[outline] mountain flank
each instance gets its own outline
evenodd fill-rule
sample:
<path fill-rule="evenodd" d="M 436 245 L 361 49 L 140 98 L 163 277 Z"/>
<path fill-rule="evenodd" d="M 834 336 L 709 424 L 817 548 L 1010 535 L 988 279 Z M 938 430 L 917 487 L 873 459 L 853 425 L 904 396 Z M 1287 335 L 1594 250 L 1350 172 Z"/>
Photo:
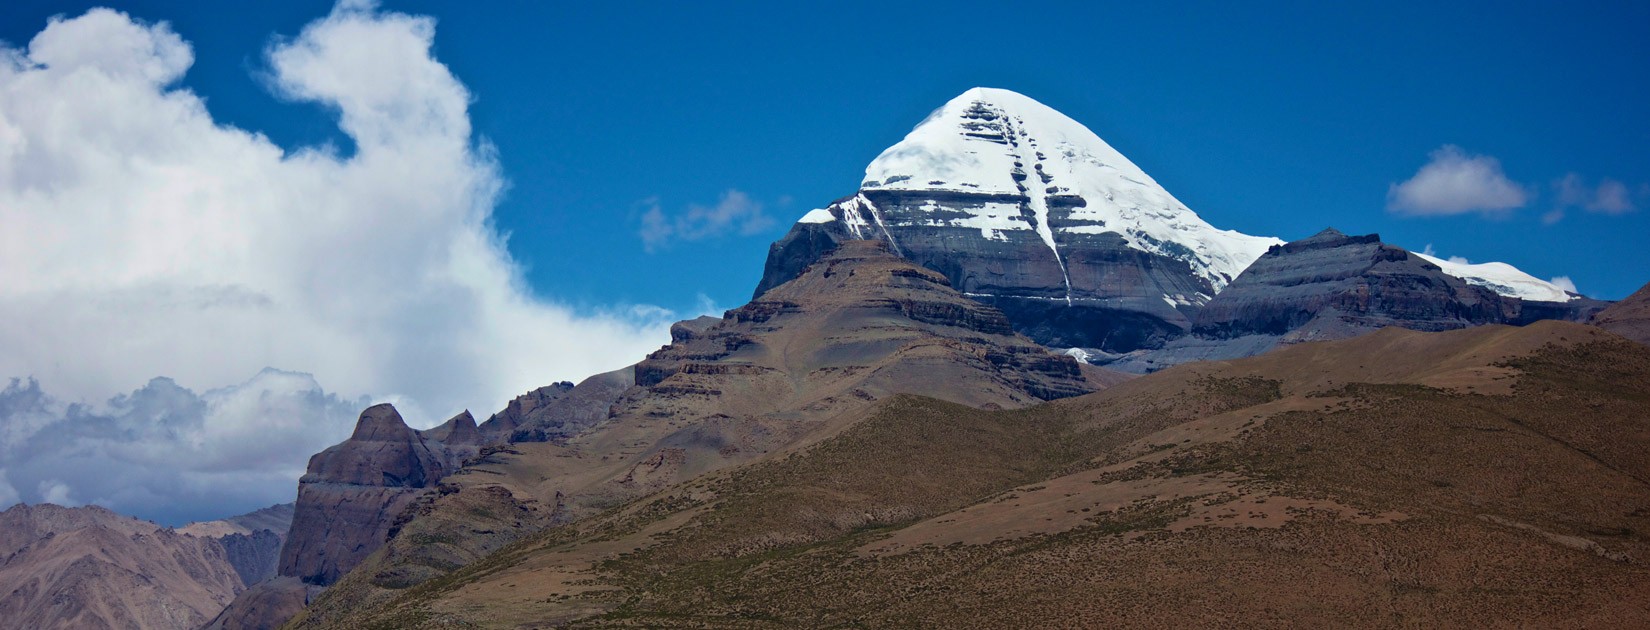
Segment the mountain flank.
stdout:
<path fill-rule="evenodd" d="M 1592 320 L 1593 324 L 1627 338 L 1650 345 L 1650 283 L 1625 299 L 1598 313 Z"/>
<path fill-rule="evenodd" d="M 1042 627 L 1072 623 L 1137 626 L 1324 625 L 1360 627 L 1535 624 L 1629 627 L 1650 623 L 1650 537 L 1650 349 L 1593 327 L 1541 321 L 1526 327 L 1486 326 L 1432 333 L 1387 328 L 1355 339 L 1297 344 L 1258 358 L 1188 364 L 1129 381 L 1099 393 L 1018 409 L 990 410 L 916 396 L 891 396 L 854 413 L 859 419 L 833 435 L 787 455 L 719 470 L 527 538 L 454 573 L 302 627 L 520 627 L 570 624 L 579 627 Z"/>
<path fill-rule="evenodd" d="M 1261 354 L 1279 346 L 1307 341 L 1345 339 L 1393 326 L 1422 331 L 1443 331 L 1488 324 L 1524 325 L 1547 318 L 1583 322 L 1608 304 L 1574 295 L 1564 302 L 1541 302 L 1503 295 L 1487 287 L 1451 275 L 1431 259 L 1382 242 L 1378 234 L 1350 236 L 1330 228 L 1309 238 L 1270 248 L 1196 314 L 1188 333 L 1157 348 L 1110 356 L 1098 349 L 1083 351 L 1085 360 L 1130 372 L 1147 372 L 1190 361 L 1239 358 Z"/>
<path fill-rule="evenodd" d="M 349 500 L 350 513 L 318 510 L 337 532 L 306 526 L 306 504 L 306 498 L 324 493 L 399 491 L 412 486 L 366 485 L 372 479 L 419 480 L 413 469 L 434 470 L 419 453 L 439 451 L 435 443 L 397 439 L 393 457 L 362 433 L 405 435 L 373 420 L 394 410 L 370 408 L 352 440 L 316 457 L 302 487 L 292 537 L 284 552 L 283 573 L 313 585 L 331 585 L 292 622 L 302 626 L 331 623 L 355 609 L 437 578 L 539 531 L 582 519 L 715 470 L 770 458 L 835 434 L 862 417 L 857 413 L 883 399 L 920 391 L 975 408 L 1012 409 L 1091 392 L 1127 378 L 1079 363 L 1016 334 L 1001 312 L 954 291 L 943 276 L 895 256 L 884 242 L 845 243 L 789 281 L 724 316 L 684 322 L 673 329 L 673 342 L 630 368 L 590 378 L 576 386 L 554 385 L 522 396 L 476 429 L 486 439 L 469 462 L 437 477 L 424 474 L 422 491 L 397 494 L 396 502 Z M 342 544 L 355 551 L 355 570 L 333 585 L 316 571 L 291 571 L 287 567 L 349 568 L 330 549 Z M 225 616 L 247 627 L 259 627 L 236 603 Z M 317 464 L 349 461 L 336 467 L 349 479 L 317 474 Z M 299 602 L 295 584 L 287 580 L 285 602 Z M 366 520 L 342 530 L 358 511 Z"/>
<path fill-rule="evenodd" d="M 31 630 L 55 628 L 123 628 L 180 630 L 194 628 L 208 620 L 245 587 L 224 546 L 215 538 L 191 535 L 93 506 L 68 508 L 50 504 L 32 505 L 18 504 L 0 514 L 0 628 Z"/>

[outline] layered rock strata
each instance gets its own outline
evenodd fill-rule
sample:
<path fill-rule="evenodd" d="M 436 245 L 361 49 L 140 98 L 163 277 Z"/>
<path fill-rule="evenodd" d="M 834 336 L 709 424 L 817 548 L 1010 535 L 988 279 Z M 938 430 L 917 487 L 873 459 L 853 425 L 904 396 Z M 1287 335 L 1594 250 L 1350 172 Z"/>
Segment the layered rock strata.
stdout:
<path fill-rule="evenodd" d="M 1389 326 L 1432 332 L 1489 324 L 1523 325 L 1542 319 L 1585 321 L 1604 304 L 1577 296 L 1566 302 L 1537 302 L 1506 296 L 1451 275 L 1426 258 L 1382 242 L 1377 234 L 1350 236 L 1330 228 L 1306 239 L 1271 248 L 1197 314 L 1188 335 L 1158 348 L 1109 357 L 1098 351 L 1084 351 L 1088 360 L 1126 371 L 1146 372 L 1190 361 L 1248 357 L 1291 343 L 1350 338 Z"/>

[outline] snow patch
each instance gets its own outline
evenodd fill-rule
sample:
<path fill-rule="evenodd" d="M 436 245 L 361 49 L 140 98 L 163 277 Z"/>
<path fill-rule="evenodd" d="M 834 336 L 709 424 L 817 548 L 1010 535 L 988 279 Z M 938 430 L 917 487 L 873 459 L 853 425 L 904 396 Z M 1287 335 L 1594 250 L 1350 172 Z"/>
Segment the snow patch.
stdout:
<path fill-rule="evenodd" d="M 967 216 L 963 218 L 944 220 L 934 219 L 927 224 L 931 225 L 980 229 L 983 238 L 1002 241 L 1009 240 L 1003 233 L 1031 229 L 1021 214 L 1020 208 L 1016 204 L 988 202 L 977 208 L 967 208 L 962 210 Z M 931 201 L 927 201 L 922 208 L 926 212 L 936 212 L 940 210 L 939 206 Z"/>
<path fill-rule="evenodd" d="M 1568 302 L 1579 298 L 1554 283 L 1541 280 L 1505 263 L 1495 262 L 1473 264 L 1462 258 L 1444 259 L 1422 253 L 1416 255 L 1440 267 L 1443 272 L 1473 285 L 1485 287 L 1501 295 L 1520 298 L 1525 300 L 1551 302 Z"/>
<path fill-rule="evenodd" d="M 828 223 L 836 220 L 836 217 L 827 209 L 813 209 L 796 222 L 800 223 L 815 224 Z"/>

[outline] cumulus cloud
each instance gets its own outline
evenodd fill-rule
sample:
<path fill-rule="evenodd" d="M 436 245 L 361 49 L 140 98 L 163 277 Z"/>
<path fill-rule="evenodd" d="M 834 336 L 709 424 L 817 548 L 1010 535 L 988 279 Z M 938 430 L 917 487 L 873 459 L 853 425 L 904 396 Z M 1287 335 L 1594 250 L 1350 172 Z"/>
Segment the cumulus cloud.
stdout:
<path fill-rule="evenodd" d="M 165 378 L 155 378 L 143 387 L 96 405 L 63 402 L 47 394 L 35 380 L 13 380 L 0 393 L 0 422 L 9 432 L 0 444 L 0 498 L 74 506 L 94 504 L 171 525 L 213 518 L 292 500 L 295 480 L 302 473 L 309 455 L 348 436 L 354 418 L 368 399 L 347 400 L 324 391 L 311 375 L 266 369 L 247 382 L 198 394 Z"/>
<path fill-rule="evenodd" d="M 217 123 L 196 93 L 177 85 L 195 58 L 189 44 L 165 23 L 148 23 L 106 8 L 52 21 L 23 49 L 0 48 L 0 349 L 0 376 L 33 376 L 64 401 L 101 401 L 160 375 L 215 392 L 267 366 L 304 370 L 339 396 L 395 400 L 412 423 L 427 427 L 467 407 L 483 418 L 520 391 L 629 364 L 668 339 L 669 311 L 618 305 L 604 312 L 579 311 L 531 293 L 490 219 L 505 180 L 489 146 L 473 136 L 467 110 L 472 95 L 431 52 L 434 23 L 430 19 L 383 11 L 366 2 L 345 2 L 289 39 L 276 39 L 266 51 L 270 83 L 280 98 L 322 105 L 334 111 L 356 150 L 347 156 L 330 147 L 280 148 L 259 133 Z M 224 431 L 257 430 L 276 443 L 320 426 L 257 413 L 217 411 L 207 402 L 202 426 Z M 14 493 L 40 497 L 60 483 L 62 496 L 81 502 L 118 501 L 116 491 L 91 491 L 89 478 L 26 477 L 12 461 L 0 461 Z M 720 220 L 747 226 L 761 207 L 732 195 L 680 225 L 689 236 Z M 25 428 L 76 416 L 36 410 L 6 419 L 4 453 L 42 434 Z M 256 476 L 278 469 L 293 480 L 317 442 L 277 450 L 281 461 L 244 474 Z M 328 413 L 312 417 L 340 426 L 327 439 L 347 434 L 351 418 Z M 184 474 L 189 468 L 171 459 L 133 458 Z M 221 473 L 227 487 L 238 479 L 229 467 Z"/>
<path fill-rule="evenodd" d="M 1389 185 L 1387 205 L 1388 211 L 1407 216 L 1434 216 L 1455 215 L 1475 212 L 1490 213 L 1523 207 L 1529 196 L 1523 187 L 1506 177 L 1498 160 L 1491 156 L 1471 155 L 1455 145 L 1446 145 L 1430 154 L 1430 161 L 1408 180 Z"/>
<path fill-rule="evenodd" d="M 748 195 L 738 190 L 730 189 L 724 193 L 715 206 L 691 205 L 682 212 L 667 216 L 656 198 L 643 201 L 648 208 L 641 218 L 642 226 L 639 232 L 646 250 L 651 253 L 669 245 L 672 241 L 694 241 L 734 234 L 745 236 L 757 234 L 775 225 L 775 220 L 765 212 L 764 205 L 751 199 Z"/>

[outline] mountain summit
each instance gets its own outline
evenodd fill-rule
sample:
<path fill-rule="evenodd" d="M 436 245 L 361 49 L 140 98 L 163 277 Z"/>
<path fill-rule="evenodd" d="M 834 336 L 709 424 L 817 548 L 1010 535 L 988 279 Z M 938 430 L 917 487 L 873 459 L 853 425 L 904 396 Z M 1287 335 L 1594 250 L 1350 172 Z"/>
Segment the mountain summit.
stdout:
<path fill-rule="evenodd" d="M 886 150 L 868 166 L 861 190 L 973 195 L 986 204 L 961 210 L 966 216 L 934 218 L 951 227 L 979 229 L 983 239 L 1010 240 L 1016 230 L 1034 233 L 1064 270 L 1068 249 L 1087 235 L 1116 234 L 1129 248 L 1185 262 L 1216 293 L 1278 240 L 1216 229 L 1201 219 L 1131 161 L 1082 124 L 1033 99 L 1008 90 L 981 87 L 968 90 L 934 112 L 900 142 Z M 1008 197 L 993 204 L 990 197 Z"/>
<path fill-rule="evenodd" d="M 1278 240 L 1216 229 L 1186 207 L 1129 160 L 1082 124 L 1028 97 L 1006 90 L 976 87 L 949 101 L 871 163 L 857 193 L 806 215 L 772 250 L 758 294 L 795 276 L 842 240 L 885 240 L 896 253 L 946 275 L 955 288 L 1004 311 L 1017 329 L 1045 345 L 1094 347 L 1118 352 L 1153 346 L 1183 333 L 1197 310 Z"/>
<path fill-rule="evenodd" d="M 954 288 L 1005 313 L 1016 330 L 1051 348 L 1082 348 L 1084 356 L 1113 356 L 1157 349 L 1190 333 L 1204 310 L 1258 259 L 1284 245 L 1284 241 L 1215 228 L 1189 209 L 1132 162 L 1082 124 L 1029 97 L 1003 89 L 973 88 L 947 102 L 869 164 L 857 193 L 804 216 L 786 236 L 772 246 L 757 295 L 798 276 L 808 266 L 847 240 L 881 240 L 895 253 L 946 276 Z M 1415 255 L 1449 280 L 1432 282 L 1432 289 L 1463 283 L 1518 301 L 1491 321 L 1512 323 L 1548 317 L 1581 320 L 1598 305 L 1502 263 L 1473 264 Z M 1346 237 L 1330 231 L 1290 245 L 1290 251 Z M 1461 297 L 1446 289 L 1446 300 Z"/>

